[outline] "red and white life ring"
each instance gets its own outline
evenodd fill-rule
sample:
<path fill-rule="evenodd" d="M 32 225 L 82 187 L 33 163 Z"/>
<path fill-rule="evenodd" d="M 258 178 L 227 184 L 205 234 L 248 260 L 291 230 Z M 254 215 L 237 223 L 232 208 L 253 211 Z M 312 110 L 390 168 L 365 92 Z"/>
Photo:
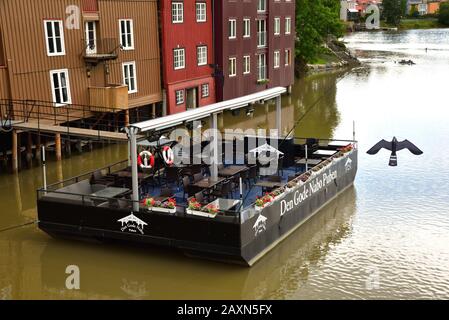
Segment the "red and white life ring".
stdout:
<path fill-rule="evenodd" d="M 170 166 L 174 164 L 174 152 L 171 147 L 167 146 L 166 145 L 163 149 L 162 153 L 165 163 Z"/>
<path fill-rule="evenodd" d="M 151 152 L 147 151 L 143 151 L 139 154 L 138 159 L 138 165 L 143 169 L 150 169 L 154 168 L 155 164 L 155 158 L 153 154 Z"/>

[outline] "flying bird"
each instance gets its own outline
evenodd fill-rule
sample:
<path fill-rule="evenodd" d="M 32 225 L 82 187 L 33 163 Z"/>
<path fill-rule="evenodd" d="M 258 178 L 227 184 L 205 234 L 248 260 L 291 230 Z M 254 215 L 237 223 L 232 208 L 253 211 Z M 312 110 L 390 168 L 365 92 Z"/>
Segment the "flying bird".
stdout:
<path fill-rule="evenodd" d="M 375 145 L 369 150 L 367 152 L 368 154 L 373 155 L 377 154 L 381 149 L 385 149 L 392 152 L 390 157 L 389 166 L 397 166 L 397 151 L 400 151 L 404 149 L 408 149 L 412 154 L 417 155 L 422 155 L 423 153 L 419 148 L 409 141 L 407 140 L 400 142 L 394 136 L 391 142 L 385 141 L 387 140 L 382 140 Z"/>

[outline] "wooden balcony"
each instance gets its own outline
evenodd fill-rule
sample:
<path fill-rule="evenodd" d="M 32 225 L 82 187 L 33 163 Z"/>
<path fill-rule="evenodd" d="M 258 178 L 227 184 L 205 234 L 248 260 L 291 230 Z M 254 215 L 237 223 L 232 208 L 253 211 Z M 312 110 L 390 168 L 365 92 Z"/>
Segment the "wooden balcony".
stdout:
<path fill-rule="evenodd" d="M 83 56 L 86 63 L 92 65 L 96 65 L 103 61 L 114 60 L 118 58 L 118 53 L 121 47 L 118 39 L 99 39 L 92 41 L 88 43 L 88 41 L 83 39 L 84 49 Z"/>
<path fill-rule="evenodd" d="M 89 87 L 89 92 L 91 111 L 97 111 L 102 112 L 101 108 L 110 108 L 114 109 L 118 112 L 123 110 L 127 110 L 129 106 L 128 101 L 128 87 L 125 85 L 110 85 L 107 87 Z"/>

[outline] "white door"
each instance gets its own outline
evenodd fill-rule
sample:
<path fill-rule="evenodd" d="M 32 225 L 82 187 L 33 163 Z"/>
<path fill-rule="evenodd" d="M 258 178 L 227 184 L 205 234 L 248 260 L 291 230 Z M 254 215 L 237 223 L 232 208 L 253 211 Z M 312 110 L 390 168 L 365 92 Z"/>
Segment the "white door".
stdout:
<path fill-rule="evenodd" d="M 86 53 L 89 54 L 96 54 L 97 52 L 97 47 L 96 26 L 96 22 L 92 21 L 88 21 L 85 25 L 86 37 Z"/>

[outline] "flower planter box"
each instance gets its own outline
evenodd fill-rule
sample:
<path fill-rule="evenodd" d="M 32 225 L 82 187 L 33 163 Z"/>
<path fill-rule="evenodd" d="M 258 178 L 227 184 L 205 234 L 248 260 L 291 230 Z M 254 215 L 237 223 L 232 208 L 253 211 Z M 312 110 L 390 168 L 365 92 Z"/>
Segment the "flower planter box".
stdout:
<path fill-rule="evenodd" d="M 170 208 L 165 208 L 151 207 L 153 208 L 149 208 L 148 210 L 154 212 L 164 213 L 171 214 L 175 214 L 177 212 L 177 208 L 169 209 Z"/>
<path fill-rule="evenodd" d="M 215 218 L 218 214 L 219 213 L 212 214 L 205 212 L 192 210 L 190 209 L 186 209 L 186 213 L 189 215 L 204 217 L 211 218 Z"/>

